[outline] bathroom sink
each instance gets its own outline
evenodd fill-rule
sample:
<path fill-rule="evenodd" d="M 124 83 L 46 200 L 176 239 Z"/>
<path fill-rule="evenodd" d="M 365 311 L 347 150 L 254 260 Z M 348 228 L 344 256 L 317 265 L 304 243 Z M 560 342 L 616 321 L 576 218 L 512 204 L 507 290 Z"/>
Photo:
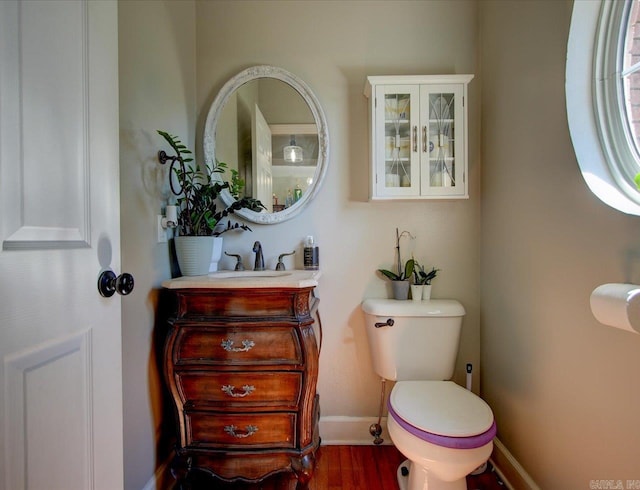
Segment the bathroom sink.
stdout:
<path fill-rule="evenodd" d="M 252 278 L 275 277 L 279 277 L 291 275 L 293 273 L 290 271 L 277 271 L 273 270 L 255 271 L 246 270 L 244 271 L 222 271 L 211 273 L 210 272 L 209 276 L 217 279 L 229 279 Z"/>
<path fill-rule="evenodd" d="M 258 271 L 220 271 L 201 276 L 187 276 L 165 281 L 161 284 L 165 287 L 170 289 L 185 288 L 300 288 L 317 286 L 321 272 L 317 270 L 301 270 L 279 271 L 272 270 Z"/>

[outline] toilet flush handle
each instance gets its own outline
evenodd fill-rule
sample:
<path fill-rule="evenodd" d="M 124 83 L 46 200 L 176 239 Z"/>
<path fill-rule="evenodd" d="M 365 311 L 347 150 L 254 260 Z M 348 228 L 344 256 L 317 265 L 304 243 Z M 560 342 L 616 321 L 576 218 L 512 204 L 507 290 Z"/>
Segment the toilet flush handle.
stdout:
<path fill-rule="evenodd" d="M 390 327 L 394 325 L 394 321 L 392 318 L 388 318 L 386 322 L 379 322 L 374 324 L 375 328 L 379 328 L 383 327 L 388 326 Z"/>

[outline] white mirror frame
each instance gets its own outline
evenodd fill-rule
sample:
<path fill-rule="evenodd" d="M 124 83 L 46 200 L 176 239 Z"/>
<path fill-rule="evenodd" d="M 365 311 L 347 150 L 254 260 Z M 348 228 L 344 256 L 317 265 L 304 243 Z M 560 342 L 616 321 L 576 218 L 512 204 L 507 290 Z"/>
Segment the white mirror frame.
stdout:
<path fill-rule="evenodd" d="M 250 222 L 261 224 L 276 224 L 292 218 L 301 212 L 306 206 L 317 194 L 323 182 L 327 168 L 329 149 L 328 127 L 323 110 L 315 95 L 305 82 L 291 73 L 281 68 L 265 65 L 260 65 L 246 69 L 232 78 L 223 86 L 211 105 L 205 124 L 203 142 L 205 163 L 212 166 L 215 160 L 216 130 L 219 118 L 225 105 L 233 93 L 241 86 L 250 81 L 263 78 L 269 78 L 281 80 L 289 85 L 299 93 L 307 104 L 313 115 L 318 131 L 318 158 L 314 181 L 309 192 L 305 192 L 301 198 L 292 206 L 281 211 L 273 213 L 260 213 L 247 209 L 242 209 L 235 212 L 236 215 Z M 230 193 L 226 190 L 220 195 L 226 205 L 230 205 L 234 200 Z"/>

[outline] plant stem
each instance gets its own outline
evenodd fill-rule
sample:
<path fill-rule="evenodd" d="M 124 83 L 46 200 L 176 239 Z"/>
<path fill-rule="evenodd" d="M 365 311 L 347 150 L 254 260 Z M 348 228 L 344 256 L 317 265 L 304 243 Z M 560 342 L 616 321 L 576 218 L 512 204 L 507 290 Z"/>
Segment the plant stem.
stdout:
<path fill-rule="evenodd" d="M 400 237 L 398 228 L 396 228 L 396 244 L 397 256 L 398 260 L 397 265 L 398 276 L 402 275 L 402 263 L 400 251 L 400 241 L 399 243 Z"/>

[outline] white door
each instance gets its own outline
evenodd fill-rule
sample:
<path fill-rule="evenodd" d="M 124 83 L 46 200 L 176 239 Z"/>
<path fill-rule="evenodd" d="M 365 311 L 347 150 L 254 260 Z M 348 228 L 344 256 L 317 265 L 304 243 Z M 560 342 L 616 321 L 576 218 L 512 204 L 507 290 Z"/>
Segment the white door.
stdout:
<path fill-rule="evenodd" d="M 273 211 L 273 205 L 272 148 L 272 135 L 267 121 L 256 104 L 252 120 L 252 137 L 253 145 L 252 172 L 253 180 L 252 197 L 261 201 L 269 213 Z"/>
<path fill-rule="evenodd" d="M 0 244 L 0 473 L 0 490 L 115 490 L 123 488 L 123 478 L 120 297 L 103 298 L 97 291 L 97 277 L 108 268 L 120 274 L 118 150 L 117 4 L 112 1 L 73 0 L 1 0 L 0 5 Z"/>

